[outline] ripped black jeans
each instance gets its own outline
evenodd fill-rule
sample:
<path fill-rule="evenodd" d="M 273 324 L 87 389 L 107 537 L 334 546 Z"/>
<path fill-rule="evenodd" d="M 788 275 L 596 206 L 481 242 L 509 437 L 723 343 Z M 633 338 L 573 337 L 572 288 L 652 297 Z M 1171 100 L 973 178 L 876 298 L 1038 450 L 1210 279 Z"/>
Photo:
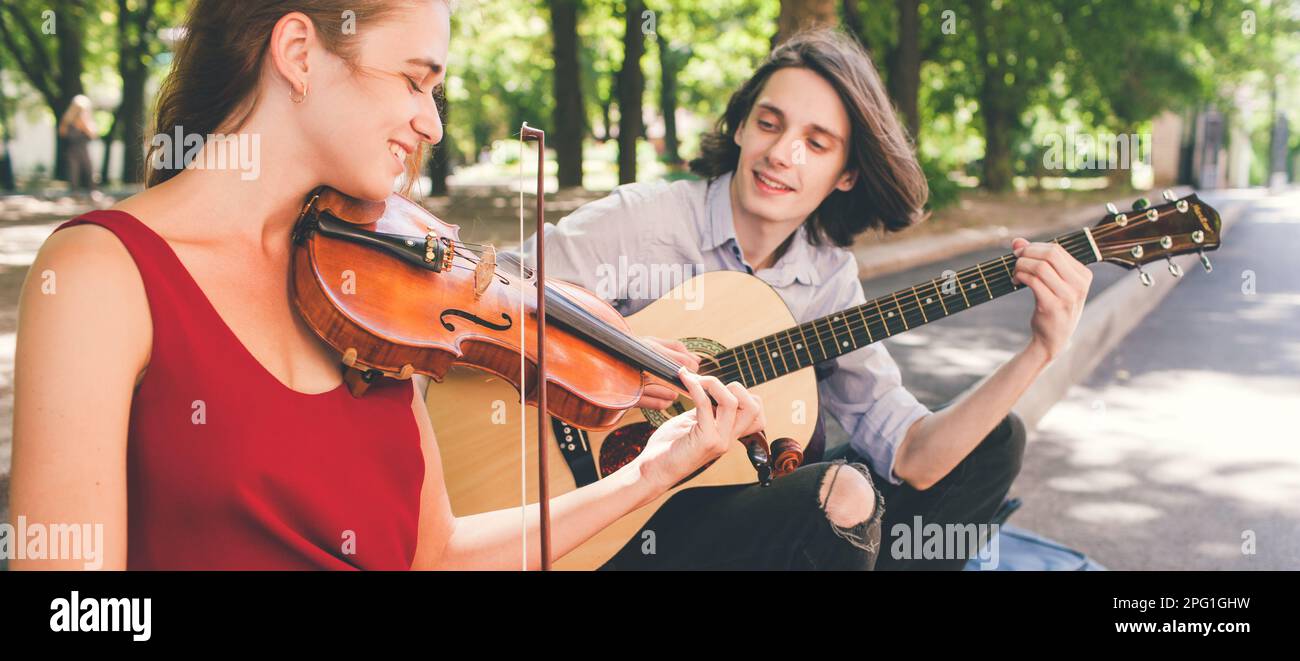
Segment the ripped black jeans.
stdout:
<path fill-rule="evenodd" d="M 913 570 L 962 570 L 972 550 L 960 542 L 950 549 L 941 549 L 933 558 L 908 547 L 901 538 L 912 534 L 919 521 L 922 530 L 936 523 L 940 529 L 958 528 L 976 530 L 975 526 L 988 524 L 1008 493 L 1021 468 L 1027 440 L 1026 427 L 1015 412 L 1007 415 L 981 442 L 976 448 L 941 480 L 926 490 L 918 490 L 905 483 L 896 485 L 875 474 L 875 483 L 883 494 L 887 508 L 882 524 L 882 547 L 876 567 L 876 571 Z M 858 455 L 845 444 L 825 452 L 825 459 L 857 460 Z"/>
<path fill-rule="evenodd" d="M 962 525 L 989 523 L 1019 473 L 1026 445 L 1026 427 L 1016 414 L 1011 413 L 961 462 L 934 486 L 922 491 L 905 484 L 894 485 L 866 467 L 864 461 L 845 445 L 827 451 L 823 462 L 808 464 L 765 487 L 754 485 L 698 488 L 682 491 L 672 497 L 603 569 L 722 569 L 959 570 L 966 564 L 963 556 L 940 559 L 895 557 L 892 541 L 917 522 Z M 842 529 L 829 522 L 821 503 L 821 484 L 830 471 L 853 467 L 869 478 L 877 502 L 870 519 L 850 529 Z"/>
<path fill-rule="evenodd" d="M 645 525 L 602 569 L 635 570 L 755 570 L 763 569 L 816 570 L 872 570 L 880 548 L 881 523 L 886 505 L 880 491 L 871 485 L 875 506 L 867 519 L 851 527 L 837 526 L 829 519 L 821 499 L 823 483 L 828 482 L 826 493 L 833 493 L 841 471 L 855 470 L 871 483 L 871 473 L 865 465 L 840 461 L 808 464 L 764 487 L 754 484 L 691 488 L 670 497 Z"/>

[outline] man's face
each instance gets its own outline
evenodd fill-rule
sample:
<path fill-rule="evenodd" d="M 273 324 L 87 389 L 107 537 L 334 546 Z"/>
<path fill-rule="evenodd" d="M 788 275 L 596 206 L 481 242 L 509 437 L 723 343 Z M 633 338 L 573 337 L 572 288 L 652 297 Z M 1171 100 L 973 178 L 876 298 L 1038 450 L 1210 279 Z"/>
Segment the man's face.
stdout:
<path fill-rule="evenodd" d="M 783 68 L 770 75 L 748 116 L 737 129 L 734 139 L 741 151 L 732 184 L 732 198 L 739 204 L 742 215 L 770 222 L 801 222 L 835 190 L 851 190 L 856 180 L 854 173 L 844 171 L 849 153 L 850 119 L 834 88 L 818 74 L 803 68 Z"/>

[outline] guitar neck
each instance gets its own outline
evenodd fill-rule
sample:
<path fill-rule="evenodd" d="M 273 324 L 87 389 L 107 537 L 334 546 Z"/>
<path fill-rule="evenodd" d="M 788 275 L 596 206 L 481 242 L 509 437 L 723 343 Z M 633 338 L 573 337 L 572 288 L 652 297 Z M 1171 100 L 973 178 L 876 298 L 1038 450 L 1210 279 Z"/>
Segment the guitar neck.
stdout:
<path fill-rule="evenodd" d="M 865 303 L 729 349 L 715 356 L 718 366 L 715 374 L 725 382 L 734 380 L 751 387 L 818 363 L 830 360 L 873 343 L 968 309 L 1025 287 L 1012 279 L 1017 259 L 1014 254 L 1007 254 L 957 272 L 946 271 L 938 278 L 879 297 Z M 1083 229 L 1053 239 L 1084 265 L 1098 261 L 1098 251 L 1089 230 Z"/>

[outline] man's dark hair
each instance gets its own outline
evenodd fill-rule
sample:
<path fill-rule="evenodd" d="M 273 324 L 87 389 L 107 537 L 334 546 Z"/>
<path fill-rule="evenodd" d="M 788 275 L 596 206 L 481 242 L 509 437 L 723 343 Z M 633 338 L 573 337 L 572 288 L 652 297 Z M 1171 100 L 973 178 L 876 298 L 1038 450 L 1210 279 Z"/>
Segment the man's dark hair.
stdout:
<path fill-rule="evenodd" d="M 837 30 L 824 28 L 801 32 L 775 49 L 740 89 L 733 94 L 714 131 L 701 137 L 701 155 L 690 163 L 691 171 L 710 180 L 736 170 L 741 149 L 733 142 L 737 128 L 745 121 L 768 79 L 779 69 L 794 67 L 807 69 L 823 77 L 839 95 L 850 120 L 849 154 L 846 169 L 857 171 L 857 180 L 851 191 L 834 190 L 807 221 L 809 240 L 816 245 L 826 238 L 839 247 L 851 245 L 855 236 L 877 226 L 889 231 L 903 230 L 923 217 L 923 208 L 929 194 L 927 182 L 917 160 L 910 140 L 899 120 L 872 61 L 855 40 Z"/>

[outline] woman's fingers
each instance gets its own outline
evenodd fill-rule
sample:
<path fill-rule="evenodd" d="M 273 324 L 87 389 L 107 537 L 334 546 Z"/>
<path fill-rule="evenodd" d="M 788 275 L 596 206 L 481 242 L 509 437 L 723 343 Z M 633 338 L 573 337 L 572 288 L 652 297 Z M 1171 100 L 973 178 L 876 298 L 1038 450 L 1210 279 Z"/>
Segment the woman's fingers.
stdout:
<path fill-rule="evenodd" d="M 671 359 L 678 364 L 689 368 L 693 371 L 698 371 L 700 363 L 699 357 L 693 353 L 682 342 L 675 340 L 670 340 L 646 335 L 643 339 L 658 351 Z"/>
<path fill-rule="evenodd" d="M 761 402 L 757 396 L 747 390 L 739 382 L 732 382 L 727 385 L 728 390 L 737 398 L 738 404 L 737 418 L 733 436 L 739 438 L 763 429 L 763 415 Z"/>
<path fill-rule="evenodd" d="M 712 402 L 706 393 L 700 377 L 692 373 L 685 368 L 681 368 L 678 373 L 679 378 L 685 386 L 694 403 L 698 424 L 705 430 L 715 430 L 715 420 Z"/>
<path fill-rule="evenodd" d="M 736 422 L 738 402 L 737 397 L 719 380 L 715 377 L 709 376 L 700 377 L 700 382 L 716 404 L 715 413 L 716 425 L 712 431 L 712 439 L 725 449 L 726 446 L 721 444 L 734 440 L 734 436 L 728 436 L 734 432 Z"/>

